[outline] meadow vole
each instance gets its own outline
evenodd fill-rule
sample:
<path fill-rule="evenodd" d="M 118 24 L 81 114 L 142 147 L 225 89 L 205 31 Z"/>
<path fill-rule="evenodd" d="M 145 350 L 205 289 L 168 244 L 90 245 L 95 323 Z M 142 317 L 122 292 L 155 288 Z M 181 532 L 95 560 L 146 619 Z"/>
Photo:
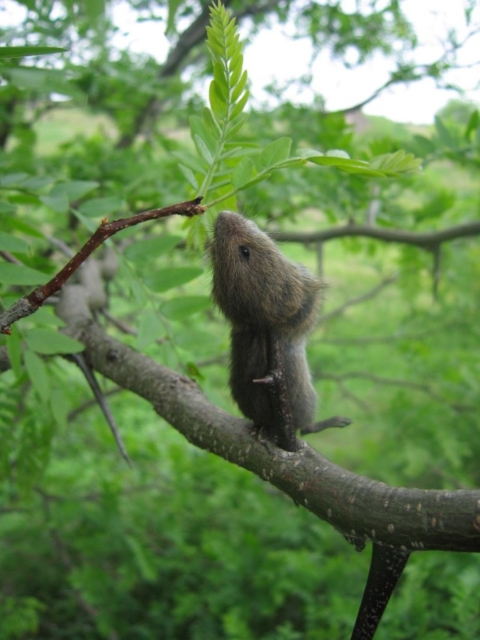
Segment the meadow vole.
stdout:
<path fill-rule="evenodd" d="M 316 404 L 316 394 L 313 388 L 305 351 L 306 336 L 316 323 L 322 283 L 301 265 L 293 263 L 285 257 L 271 239 L 251 221 L 236 213 L 222 211 L 216 219 L 211 247 L 211 258 L 213 270 L 213 298 L 231 324 L 231 344 L 230 385 L 233 397 L 243 414 L 265 430 L 269 438 L 275 441 L 275 412 L 272 406 L 272 394 L 265 386 L 252 381 L 267 375 L 272 365 L 270 353 L 271 338 L 278 340 L 283 351 L 286 388 L 295 430 L 310 426 L 314 420 Z"/>

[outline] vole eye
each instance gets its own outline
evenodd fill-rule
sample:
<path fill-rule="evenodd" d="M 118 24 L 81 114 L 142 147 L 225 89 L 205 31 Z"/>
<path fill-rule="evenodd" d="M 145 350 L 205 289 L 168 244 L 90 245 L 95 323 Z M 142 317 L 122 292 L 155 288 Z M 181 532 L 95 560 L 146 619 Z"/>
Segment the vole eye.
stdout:
<path fill-rule="evenodd" d="M 250 257 L 250 251 L 248 247 L 241 245 L 243 246 L 239 246 L 239 249 L 242 256 L 243 257 L 247 259 Z"/>

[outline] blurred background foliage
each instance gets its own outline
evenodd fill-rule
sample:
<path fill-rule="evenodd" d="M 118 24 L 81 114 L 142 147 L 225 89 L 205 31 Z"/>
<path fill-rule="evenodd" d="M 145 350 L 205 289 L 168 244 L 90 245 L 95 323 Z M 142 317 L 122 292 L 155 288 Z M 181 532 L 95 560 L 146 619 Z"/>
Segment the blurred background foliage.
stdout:
<path fill-rule="evenodd" d="M 0 640 L 23 638 L 76 638 L 286 640 L 348 637 L 358 607 L 368 566 L 367 553 L 357 554 L 337 533 L 259 479 L 189 445 L 144 402 L 102 381 L 134 467 L 127 468 L 79 370 L 71 362 L 56 355 L 59 321 L 49 306 L 13 327 L 13 336 L 0 339 L 8 348 L 12 368 L 0 376 Z M 200 87 L 211 71 L 204 44 L 208 12 L 206 2 L 129 0 L 141 20 L 156 20 L 172 41 L 166 63 L 113 47 L 112 4 L 88 0 L 18 0 L 18 23 L 0 30 L 3 45 L 63 47 L 68 51 L 42 57 L 0 57 L 0 282 L 3 307 L 57 271 L 65 262 L 65 245 L 76 251 L 104 215 L 113 218 L 167 205 L 196 195 L 178 166 L 193 154 L 187 123 L 204 105 Z M 480 281 L 480 244 L 474 236 L 442 245 L 439 290 L 434 287 L 432 255 L 418 248 L 359 238 L 334 239 L 320 247 L 290 243 L 281 247 L 292 258 L 322 272 L 327 284 L 323 319 L 309 340 L 309 359 L 320 399 L 319 419 L 340 413 L 354 420 L 348 432 L 336 430 L 308 438 L 310 443 L 332 460 L 356 472 L 396 485 L 453 489 L 479 487 Z M 424 172 L 401 180 L 367 179 L 320 167 L 281 172 L 239 194 L 237 206 L 265 229 L 315 231 L 350 222 L 416 231 L 437 230 L 479 219 L 480 122 L 476 106 L 456 99 L 439 111 L 434 126 L 409 126 L 378 118 L 326 112 L 321 98 L 306 107 L 278 97 L 275 107 L 253 108 L 237 145 L 248 150 L 262 147 L 280 136 L 291 136 L 294 148 L 341 149 L 360 160 L 402 149 L 424 158 Z M 113 240 L 120 266 L 117 278 L 110 283 L 108 316 L 99 316 L 112 334 L 172 368 L 195 377 L 211 402 L 236 414 L 227 389 L 228 328 L 209 300 L 210 278 L 205 253 L 178 247 L 186 233 L 177 219 L 130 229 Z M 469 639 L 480 636 L 480 557 L 431 552 L 414 557 L 378 631 L 377 638 Z M 309 36 L 316 50 L 328 46 L 339 59 L 362 61 L 377 51 L 389 54 L 416 47 L 416 36 L 401 11 L 402 2 L 367 3 L 347 12 L 341 2 L 259 2 L 227 2 L 249 35 L 267 27 L 273 17 Z M 399 59 L 395 77 L 404 82 L 421 73 L 440 77 L 452 60 L 421 71 Z"/>

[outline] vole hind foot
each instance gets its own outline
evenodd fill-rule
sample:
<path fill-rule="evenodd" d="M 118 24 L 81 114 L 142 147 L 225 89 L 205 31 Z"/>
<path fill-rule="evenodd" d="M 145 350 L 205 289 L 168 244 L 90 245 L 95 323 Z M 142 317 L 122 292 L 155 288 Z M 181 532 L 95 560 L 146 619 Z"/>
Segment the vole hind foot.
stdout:
<path fill-rule="evenodd" d="M 301 428 L 300 432 L 303 436 L 312 433 L 318 433 L 327 429 L 332 428 L 343 428 L 350 425 L 353 421 L 348 418 L 340 416 L 335 416 L 315 423 L 307 427 Z"/>

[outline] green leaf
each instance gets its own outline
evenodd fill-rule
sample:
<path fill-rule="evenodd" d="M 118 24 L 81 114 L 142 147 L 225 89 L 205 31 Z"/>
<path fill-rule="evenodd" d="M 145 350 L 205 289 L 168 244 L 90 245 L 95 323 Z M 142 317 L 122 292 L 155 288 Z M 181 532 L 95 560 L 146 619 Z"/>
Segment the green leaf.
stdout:
<path fill-rule="evenodd" d="M 317 150 L 312 149 L 308 148 L 298 148 L 296 154 L 297 152 L 297 157 L 308 159 L 310 160 L 311 158 L 318 157 L 323 157 L 324 155 L 323 153 Z"/>
<path fill-rule="evenodd" d="M 261 165 L 266 168 L 270 168 L 279 163 L 285 160 L 289 157 L 292 139 L 287 137 L 283 137 L 267 145 L 262 151 L 260 158 Z"/>
<path fill-rule="evenodd" d="M 202 111 L 203 119 L 209 133 L 217 140 L 219 139 L 221 134 L 221 130 L 211 111 L 208 107 L 204 107 Z"/>
<path fill-rule="evenodd" d="M 280 163 L 279 163 L 272 168 L 277 169 L 281 169 L 298 166 L 303 165 L 305 165 L 308 159 L 296 157 L 291 157 L 286 160 Z"/>
<path fill-rule="evenodd" d="M 125 209 L 126 205 L 125 201 L 120 198 L 115 196 L 110 197 L 94 198 L 81 204 L 79 208 L 80 213 L 87 217 L 104 217 L 112 213 L 117 213 L 120 211 Z"/>
<path fill-rule="evenodd" d="M 200 276 L 203 272 L 203 270 L 197 267 L 176 267 L 174 268 L 159 269 L 151 272 L 145 279 L 147 285 L 155 292 L 163 292 L 175 287 L 183 285 Z"/>
<path fill-rule="evenodd" d="M 186 363 L 185 364 L 185 369 L 187 374 L 189 378 L 196 379 L 200 381 L 205 381 L 205 377 L 198 366 L 194 362 L 190 361 Z"/>
<path fill-rule="evenodd" d="M 50 194 L 52 196 L 63 193 L 67 196 L 70 202 L 81 198 L 85 195 L 99 186 L 99 183 L 94 181 L 86 181 L 74 180 L 59 183 L 53 188 Z"/>
<path fill-rule="evenodd" d="M 332 149 L 333 150 L 329 150 L 324 154 L 328 157 L 335 157 L 339 158 L 350 159 L 350 158 L 349 154 L 345 151 L 344 150 Z"/>
<path fill-rule="evenodd" d="M 182 164 L 178 164 L 177 166 L 180 171 L 191 187 L 197 191 L 198 191 L 199 187 L 198 182 L 192 170 L 188 167 Z"/>
<path fill-rule="evenodd" d="M 438 116 L 435 116 L 435 128 L 440 140 L 445 147 L 453 148 L 457 146 L 455 138 L 448 129 L 443 122 Z"/>
<path fill-rule="evenodd" d="M 8 263 L 0 263 L 0 282 L 9 285 L 37 285 L 46 283 L 51 278 L 44 273 L 28 267 L 26 266 Z"/>
<path fill-rule="evenodd" d="M 240 159 L 250 154 L 252 149 L 257 150 L 256 145 L 252 144 L 250 146 L 247 142 L 242 142 L 241 146 L 235 144 L 229 143 L 227 150 L 222 154 L 221 159 L 223 160 L 235 158 L 239 158 Z"/>
<path fill-rule="evenodd" d="M 236 135 L 243 126 L 248 118 L 248 114 L 243 114 L 228 123 L 227 128 L 228 137 L 229 139 Z"/>
<path fill-rule="evenodd" d="M 445 189 L 439 189 L 438 192 L 433 192 L 426 202 L 422 203 L 422 205 L 412 211 L 416 221 L 424 221 L 430 219 L 440 218 L 442 214 L 452 208 L 455 204 L 456 200 L 456 196 L 455 192 Z"/>
<path fill-rule="evenodd" d="M 229 120 L 233 120 L 240 115 L 243 111 L 248 101 L 250 95 L 248 90 L 247 89 L 242 97 L 236 104 L 232 110 L 230 116 Z"/>
<path fill-rule="evenodd" d="M 189 120 L 190 125 L 190 129 L 193 136 L 197 136 L 202 139 L 203 142 L 210 152 L 210 156 L 214 154 L 217 147 L 218 135 L 215 137 L 211 134 L 209 130 L 205 124 L 204 120 L 197 116 L 191 116 Z"/>
<path fill-rule="evenodd" d="M 9 202 L 4 201 L 0 201 L 0 213 L 14 213 L 17 209 L 17 207 L 13 204 Z"/>
<path fill-rule="evenodd" d="M 233 61 L 236 60 L 236 65 L 230 65 L 231 77 L 231 84 L 233 88 L 237 87 L 238 83 L 244 72 L 242 67 L 243 63 L 243 55 L 239 54 L 234 60 L 233 58 L 231 62 L 235 62 Z"/>
<path fill-rule="evenodd" d="M 206 26 L 207 40 L 207 45 L 210 51 L 211 55 L 212 61 L 223 58 L 225 52 L 224 45 L 222 38 L 221 27 L 220 28 L 220 33 L 217 33 L 218 26 L 215 26 L 215 29 L 210 26 Z"/>
<path fill-rule="evenodd" d="M 46 328 L 31 329 L 26 335 L 25 338 L 28 345 L 35 352 L 47 355 L 65 354 L 82 352 L 86 348 L 82 343 L 68 336 Z"/>
<path fill-rule="evenodd" d="M 10 228 L 26 235 L 38 238 L 44 238 L 44 234 L 37 228 L 32 224 L 27 223 L 26 221 L 17 217 L 11 217 L 7 219 Z"/>
<path fill-rule="evenodd" d="M 413 138 L 416 144 L 416 151 L 422 155 L 427 156 L 435 151 L 435 145 L 430 138 L 417 134 L 413 136 Z"/>
<path fill-rule="evenodd" d="M 253 172 L 254 166 L 253 161 L 249 158 L 243 158 L 238 164 L 235 168 L 232 177 L 232 182 L 235 189 L 239 189 L 243 187 L 246 183 L 250 181 Z"/>
<path fill-rule="evenodd" d="M 38 309 L 35 313 L 35 320 L 38 326 L 42 325 L 46 325 L 52 327 L 62 328 L 66 326 L 64 321 L 60 319 L 57 315 L 55 315 L 53 306 L 44 305 Z"/>
<path fill-rule="evenodd" d="M 40 201 L 55 212 L 58 213 L 67 213 L 69 206 L 69 201 L 66 193 L 62 192 L 58 192 L 53 195 L 44 196 L 40 196 Z"/>
<path fill-rule="evenodd" d="M 88 218 L 75 209 L 71 209 L 73 214 L 88 231 L 92 234 L 97 230 L 98 226 L 92 219 Z"/>
<path fill-rule="evenodd" d="M 68 413 L 71 409 L 71 406 L 63 389 L 54 389 L 51 394 L 50 401 L 50 409 L 57 424 L 61 427 L 66 427 L 68 423 L 67 419 Z"/>
<path fill-rule="evenodd" d="M 234 58 L 232 57 L 241 53 L 241 45 L 239 42 L 239 35 L 235 33 L 232 37 L 228 38 L 227 42 L 226 51 L 226 56 L 227 60 Z M 235 83 L 231 81 L 230 83 L 232 87 Z"/>
<path fill-rule="evenodd" d="M 384 172 L 388 176 L 395 177 L 404 174 L 409 174 L 418 172 L 421 167 L 421 160 L 414 157 L 412 153 L 406 154 L 403 149 L 391 154 L 385 154 L 373 158 L 369 166 L 374 169 L 378 169 Z"/>
<path fill-rule="evenodd" d="M 41 69 L 34 67 L 3 67 L 8 70 L 6 74 L 14 85 L 40 92 L 44 94 L 52 92 L 82 100 L 84 95 L 77 86 L 68 80 L 64 71 L 55 69 Z"/>
<path fill-rule="evenodd" d="M 465 139 L 469 139 L 472 132 L 479 128 L 480 124 L 480 116 L 479 112 L 476 108 L 472 113 L 467 124 L 464 135 Z"/>
<path fill-rule="evenodd" d="M 335 157 L 322 156 L 315 155 L 306 159 L 313 163 L 324 166 L 332 166 L 343 171 L 356 174 L 373 177 L 385 177 L 385 173 L 379 170 L 371 169 L 367 162 Z"/>
<path fill-rule="evenodd" d="M 227 103 L 228 99 L 229 89 L 229 85 L 223 64 L 219 62 L 213 63 L 213 71 L 214 81 L 217 85 L 216 87 L 219 94 L 222 98 L 223 102 Z"/>
<path fill-rule="evenodd" d="M 242 75 L 238 84 L 234 83 L 232 77 L 232 84 L 234 84 L 234 88 L 231 97 L 232 102 L 235 103 L 239 98 L 245 89 L 248 77 L 245 70 Z"/>
<path fill-rule="evenodd" d="M 230 41 L 230 37 L 235 34 L 237 25 L 235 20 L 237 19 L 233 18 L 229 21 L 227 20 L 225 28 L 225 35 Z M 230 15 L 230 11 L 227 12 L 228 18 Z"/>
<path fill-rule="evenodd" d="M 47 176 L 31 176 L 22 182 L 22 188 L 32 190 L 37 190 L 41 188 L 54 182 L 54 178 Z"/>
<path fill-rule="evenodd" d="M 182 237 L 177 235 L 165 235 L 162 236 L 140 240 L 127 247 L 124 252 L 124 256 L 129 260 L 136 263 L 142 263 L 155 260 L 160 255 L 167 253 L 177 246 L 182 241 Z"/>
<path fill-rule="evenodd" d="M 242 48 L 238 47 L 231 57 L 231 58 L 228 62 L 228 67 L 231 74 L 231 82 L 233 86 L 237 83 L 240 76 L 242 72 L 243 63 L 243 59 Z"/>
<path fill-rule="evenodd" d="M 30 176 L 26 173 L 22 173 L 18 173 L 6 174 L 0 176 L 0 186 L 3 187 L 19 186 Z"/>
<path fill-rule="evenodd" d="M 184 296 L 182 297 L 172 299 L 164 303 L 161 308 L 162 313 L 168 318 L 172 320 L 182 320 L 209 307 L 211 303 L 209 296 Z"/>
<path fill-rule="evenodd" d="M 22 193 L 24 183 L 18 185 L 14 185 L 12 188 L 19 191 L 19 193 L 13 194 L 10 196 L 10 200 L 13 204 L 17 205 L 38 206 L 41 204 L 39 199 L 36 195 L 29 193 Z"/>
<path fill-rule="evenodd" d="M 205 160 L 207 164 L 211 165 L 213 162 L 213 157 L 211 153 L 203 139 L 199 135 L 195 134 L 193 136 L 193 140 L 198 151 L 200 156 Z"/>
<path fill-rule="evenodd" d="M 17 380 L 22 374 L 22 337 L 16 324 L 11 327 L 11 335 L 7 338 L 6 343 L 9 359 L 14 373 Z"/>
<path fill-rule="evenodd" d="M 8 46 L 4 47 L 0 47 L 0 59 L 42 55 L 65 52 L 67 49 L 59 47 L 37 46 Z"/>
<path fill-rule="evenodd" d="M 159 318 L 159 313 L 152 309 L 148 309 L 140 314 L 137 326 L 138 333 L 137 336 L 137 346 L 138 350 L 142 351 L 149 345 L 162 336 L 164 332 L 164 328 Z"/>
<path fill-rule="evenodd" d="M 185 165 L 191 169 L 201 174 L 205 172 L 206 167 L 203 161 L 193 155 L 182 152 L 173 152 L 173 155 L 181 161 L 181 163 Z"/>
<path fill-rule="evenodd" d="M 205 354 L 215 352 L 220 350 L 222 346 L 222 339 L 218 332 L 203 331 L 196 328 L 194 331 L 190 330 L 178 331 L 175 334 L 175 344 L 180 348 L 188 352 L 200 353 Z"/>
<path fill-rule="evenodd" d="M 28 348 L 24 352 L 24 361 L 26 370 L 33 386 L 42 400 L 45 401 L 50 397 L 51 390 L 49 382 L 49 376 L 47 368 L 42 360 L 35 352 Z"/>
<path fill-rule="evenodd" d="M 209 98 L 211 109 L 213 113 L 218 120 L 222 121 L 226 118 L 228 111 L 228 107 L 224 100 L 216 82 L 212 81 L 209 88 Z"/>
<path fill-rule="evenodd" d="M 0 250 L 15 253 L 29 253 L 29 245 L 23 240 L 11 235 L 1 232 L 0 233 Z"/>
<path fill-rule="evenodd" d="M 131 535 L 126 535 L 125 538 L 126 542 L 131 550 L 140 574 L 143 580 L 147 582 L 154 582 L 157 577 L 156 573 L 152 567 L 151 559 L 147 557 L 141 544 L 139 544 Z"/>
<path fill-rule="evenodd" d="M 223 53 L 223 47 L 222 43 L 218 41 L 214 36 L 208 43 L 208 47 L 212 61 L 218 59 L 220 59 Z M 207 31 L 208 33 L 208 26 Z"/>

